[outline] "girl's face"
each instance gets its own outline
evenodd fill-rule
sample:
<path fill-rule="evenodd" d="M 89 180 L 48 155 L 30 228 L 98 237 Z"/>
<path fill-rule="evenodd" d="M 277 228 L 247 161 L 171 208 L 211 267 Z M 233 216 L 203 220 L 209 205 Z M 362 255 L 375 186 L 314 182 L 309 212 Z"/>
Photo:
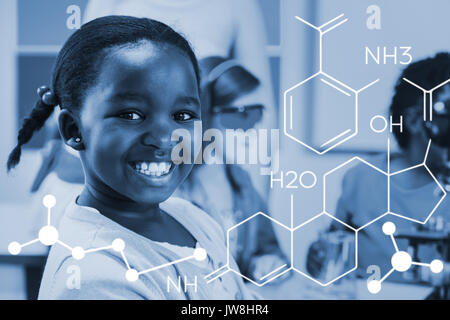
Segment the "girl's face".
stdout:
<path fill-rule="evenodd" d="M 171 150 L 179 141 L 171 141 L 172 132 L 177 129 L 187 129 L 193 138 L 194 121 L 200 119 L 201 112 L 198 91 L 198 86 L 194 69 L 190 59 L 180 50 L 170 45 L 159 45 L 146 41 L 137 45 L 112 48 L 103 61 L 96 85 L 88 91 L 79 116 L 79 130 L 84 146 L 81 156 L 86 176 L 86 184 L 111 198 L 145 204 L 155 204 L 166 200 L 187 176 L 192 168 L 190 164 L 175 165 L 171 160 Z"/>

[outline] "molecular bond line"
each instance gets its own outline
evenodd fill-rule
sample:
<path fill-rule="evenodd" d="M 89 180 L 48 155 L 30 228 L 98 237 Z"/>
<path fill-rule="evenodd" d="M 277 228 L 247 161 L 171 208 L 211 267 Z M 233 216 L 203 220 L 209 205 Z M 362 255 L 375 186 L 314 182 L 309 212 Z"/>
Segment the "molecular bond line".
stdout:
<path fill-rule="evenodd" d="M 125 242 L 119 238 L 113 240 L 111 245 L 97 248 L 85 249 L 79 246 L 72 247 L 60 240 L 58 231 L 55 227 L 51 225 L 51 210 L 56 204 L 56 198 L 52 195 L 47 195 L 43 197 L 43 204 L 47 209 L 47 225 L 41 228 L 39 232 L 38 238 L 22 244 L 16 241 L 9 243 L 8 250 L 11 255 L 19 255 L 23 248 L 40 241 L 44 246 L 51 246 L 58 244 L 72 252 L 72 257 L 76 260 L 80 260 L 84 258 L 86 254 L 96 252 L 108 250 L 113 250 L 120 253 L 121 257 L 127 268 L 125 275 L 125 277 L 129 282 L 133 282 L 137 281 L 140 275 L 144 274 L 192 259 L 199 261 L 205 260 L 207 256 L 206 250 L 202 248 L 195 248 L 192 255 L 141 271 L 138 271 L 131 267 L 124 252 L 125 246 Z"/>
<path fill-rule="evenodd" d="M 395 224 L 392 222 L 385 222 L 382 227 L 382 230 L 385 235 L 390 236 L 394 246 L 395 252 L 391 259 L 391 263 L 392 267 L 380 280 L 372 280 L 367 283 L 367 286 L 370 293 L 375 294 L 381 290 L 382 282 L 388 278 L 394 271 L 405 272 L 410 269 L 411 265 L 416 265 L 430 268 L 431 272 L 435 273 L 439 273 L 443 271 L 443 261 L 436 259 L 429 263 L 413 262 L 412 258 L 408 252 L 404 251 L 400 251 L 397 245 L 394 235 L 396 228 Z"/>

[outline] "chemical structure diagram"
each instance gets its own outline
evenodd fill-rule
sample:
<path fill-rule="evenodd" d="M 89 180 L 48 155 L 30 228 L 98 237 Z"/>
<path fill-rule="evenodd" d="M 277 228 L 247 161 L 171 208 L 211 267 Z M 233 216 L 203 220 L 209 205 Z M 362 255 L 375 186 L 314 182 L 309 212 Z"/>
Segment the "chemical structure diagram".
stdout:
<path fill-rule="evenodd" d="M 379 78 L 357 90 L 352 88 L 323 71 L 323 38 L 325 34 L 346 22 L 348 19 L 340 20 L 345 15 L 341 14 L 318 27 L 300 17 L 296 16 L 294 17 L 319 33 L 319 71 L 299 83 L 288 89 L 284 93 L 284 134 L 288 137 L 312 151 L 320 155 L 324 154 L 339 145 L 350 139 L 358 134 L 358 99 L 360 93 L 379 81 Z M 326 141 L 322 141 L 319 148 L 315 147 L 310 143 L 308 143 L 299 138 L 295 130 L 294 123 L 295 113 L 298 108 L 307 107 L 302 104 L 297 102 L 298 98 L 298 92 L 301 88 L 310 82 L 314 82 L 316 86 L 323 86 L 323 84 L 337 91 L 336 93 L 342 94 L 343 103 L 347 105 L 350 104 L 354 106 L 350 109 L 341 110 L 344 114 L 346 110 L 352 110 L 348 116 L 354 119 L 352 127 L 348 128 L 340 128 L 342 131 L 336 135 L 328 137 Z M 330 25 L 338 20 L 340 21 L 331 26 Z"/>
<path fill-rule="evenodd" d="M 232 272 L 259 287 L 263 286 L 290 271 L 294 271 L 324 287 L 329 285 L 342 278 L 358 268 L 358 233 L 380 219 L 388 215 L 395 216 L 420 224 L 424 224 L 428 221 L 447 195 L 445 190 L 427 166 L 427 160 L 431 144 L 431 140 L 429 140 L 423 162 L 399 171 L 391 172 L 390 167 L 390 141 L 388 138 L 387 149 L 387 171 L 382 170 L 360 157 L 356 156 L 327 172 L 323 176 L 323 211 L 310 219 L 294 227 L 294 199 L 292 194 L 291 196 L 290 225 L 289 226 L 262 212 L 258 212 L 246 219 L 231 227 L 227 231 L 227 263 L 204 277 L 208 284 L 209 283 L 221 277 L 227 273 Z M 355 228 L 349 225 L 337 218 L 327 211 L 326 206 L 326 199 L 327 179 L 330 175 L 354 161 L 358 161 L 368 166 L 387 178 L 387 211 L 381 214 L 377 217 L 369 221 L 359 228 Z M 296 233 L 303 231 L 311 224 L 319 219 L 328 219 L 333 222 L 340 224 L 354 234 L 354 242 L 355 248 L 354 265 L 344 272 L 327 281 L 319 280 L 313 277 L 299 267 L 294 259 L 295 243 L 294 238 Z M 230 249 L 230 243 L 231 233 L 244 224 L 258 218 L 267 219 L 272 223 L 279 226 L 290 234 L 290 264 L 284 264 L 277 267 L 273 270 L 259 279 L 253 279 L 242 274 L 239 269 L 233 267 L 230 263 L 231 250 Z M 442 195 L 429 214 L 422 220 L 417 219 L 391 211 L 390 200 L 391 196 L 390 191 L 390 181 L 391 177 L 416 169 L 421 167 L 425 168 L 436 184 L 436 187 L 441 191 Z M 392 264 L 393 268 L 380 280 L 372 280 L 368 282 L 368 291 L 374 294 L 381 290 L 381 283 L 395 270 L 401 272 L 408 270 L 411 265 L 428 266 L 432 272 L 437 273 L 442 272 L 443 268 L 443 262 L 439 260 L 433 260 L 430 264 L 418 262 L 412 262 L 411 257 L 407 252 L 399 250 L 393 237 L 395 230 L 395 226 L 392 222 L 388 222 L 383 225 L 382 230 L 386 235 L 390 235 L 395 246 L 396 252 L 392 258 Z M 308 185 L 304 184 L 303 188 L 310 188 L 314 186 L 317 179 L 313 172 L 307 171 L 309 175 L 312 175 L 314 182 Z"/>
<path fill-rule="evenodd" d="M 111 245 L 97 248 L 85 249 L 79 246 L 72 247 L 60 240 L 58 231 L 55 227 L 51 225 L 51 210 L 56 204 L 56 198 L 50 194 L 43 197 L 42 203 L 47 209 L 47 225 L 41 228 L 37 238 L 28 242 L 21 244 L 15 241 L 10 243 L 8 247 L 8 250 L 11 255 L 18 255 L 24 247 L 40 242 L 46 246 L 51 246 L 58 244 L 71 251 L 72 257 L 76 260 L 82 260 L 87 254 L 107 250 L 113 250 L 120 253 L 123 261 L 127 268 L 125 275 L 126 280 L 133 282 L 137 281 L 140 275 L 144 274 L 192 259 L 199 261 L 203 261 L 208 257 L 205 249 L 199 247 L 195 248 L 192 255 L 160 265 L 140 271 L 132 268 L 131 267 L 125 254 L 125 243 L 123 239 L 118 238 L 113 240 Z"/>

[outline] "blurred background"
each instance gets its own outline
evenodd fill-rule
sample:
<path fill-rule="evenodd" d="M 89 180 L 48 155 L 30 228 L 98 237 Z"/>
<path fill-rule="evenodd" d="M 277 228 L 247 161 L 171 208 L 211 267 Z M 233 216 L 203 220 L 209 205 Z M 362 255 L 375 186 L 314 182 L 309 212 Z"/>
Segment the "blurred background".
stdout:
<path fill-rule="evenodd" d="M 365 46 L 375 50 L 377 46 L 390 48 L 408 46 L 414 61 L 433 55 L 439 51 L 449 51 L 450 44 L 448 40 L 450 3 L 446 0 L 425 1 L 413 0 L 385 1 L 349 0 L 255 0 L 258 11 L 241 13 L 249 21 L 262 18 L 262 29 L 254 36 L 265 40 L 264 51 L 270 72 L 264 98 L 268 109 L 262 127 L 280 129 L 280 172 L 274 175 L 278 179 L 282 173 L 286 182 L 283 189 L 277 182 L 271 189 L 269 177 L 260 175 L 258 170 L 250 169 L 255 187 L 269 203 L 269 213 L 289 226 L 291 209 L 290 198 L 293 194 L 294 214 L 294 225 L 301 224 L 322 211 L 322 178 L 325 173 L 355 156 L 369 160 L 378 154 L 386 152 L 388 132 L 378 134 L 370 130 L 369 123 L 373 116 L 382 115 L 388 118 L 388 110 L 395 83 L 404 66 L 399 63 L 365 64 Z M 77 5 L 83 18 L 88 0 L 7 0 L 0 2 L 0 24 L 2 37 L 0 59 L 0 94 L 2 101 L 0 124 L 0 162 L 3 166 L 0 176 L 0 299 L 19 299 L 34 298 L 42 266 L 47 250 L 37 243 L 19 259 L 9 259 L 7 249 L 9 242 L 15 240 L 23 242 L 34 239 L 39 219 L 36 215 L 46 215 L 45 210 L 29 191 L 42 161 L 40 150 L 45 144 L 45 128 L 24 148 L 22 162 L 11 174 L 7 175 L 5 165 L 8 154 L 15 144 L 17 131 L 24 116 L 28 114 L 36 99 L 36 88 L 49 82 L 52 65 L 63 42 L 73 31 L 65 25 L 70 14 L 66 11 L 69 6 Z M 283 92 L 317 72 L 319 58 L 318 33 L 294 17 L 299 16 L 317 26 L 321 25 L 343 13 L 348 21 L 325 35 L 323 42 L 323 69 L 329 74 L 354 89 L 359 89 L 377 79 L 381 80 L 359 95 L 359 134 L 325 154 L 320 156 L 283 135 Z M 293 131 L 315 147 L 327 131 L 349 120 L 344 113 L 339 117 L 330 117 L 326 107 L 332 97 L 314 86 L 301 96 L 305 105 L 295 117 Z M 301 238 L 295 245 L 295 259 L 304 270 L 309 246 L 330 223 L 326 218 L 302 229 Z M 353 163 L 335 172 L 327 184 L 327 208 L 335 209 L 341 192 L 342 178 Z M 383 298 L 425 298 L 433 292 L 433 286 L 422 283 L 409 291 L 404 287 L 388 290 Z M 289 171 L 302 172 L 311 171 L 317 176 L 317 184 L 311 189 L 302 188 L 296 181 L 296 189 L 285 189 L 290 177 L 285 174 Z M 273 287 L 267 286 L 262 290 L 270 298 L 296 297 L 293 292 L 305 282 L 294 275 L 280 296 L 273 296 Z M 381 30 L 370 30 L 365 26 L 368 18 L 367 8 L 374 3 L 381 8 Z M 290 234 L 279 230 L 275 230 L 281 247 L 288 255 L 290 250 Z M 373 298 L 360 288 L 361 296 L 355 298 Z M 392 152 L 399 150 L 392 138 Z M 351 111 L 348 117 L 355 117 Z"/>

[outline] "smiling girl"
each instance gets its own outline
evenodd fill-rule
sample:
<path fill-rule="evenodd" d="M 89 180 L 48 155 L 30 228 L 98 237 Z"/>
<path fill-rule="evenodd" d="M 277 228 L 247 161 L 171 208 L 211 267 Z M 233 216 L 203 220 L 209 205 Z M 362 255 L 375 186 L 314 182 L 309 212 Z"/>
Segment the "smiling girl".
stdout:
<path fill-rule="evenodd" d="M 40 99 L 19 131 L 18 144 L 8 159 L 8 170 L 19 162 L 22 145 L 29 141 L 35 131 L 41 128 L 56 106 L 60 106 L 59 125 L 60 133 L 66 144 L 79 152 L 85 175 L 85 188 L 68 206 L 58 226 L 59 239 L 70 246 L 84 248 L 86 255 L 80 260 L 63 246 L 53 246 L 50 251 L 41 285 L 39 299 L 224 299 L 251 298 L 241 279 L 230 272 L 208 285 L 203 277 L 226 263 L 226 246 L 221 229 L 207 214 L 186 201 L 170 197 L 193 168 L 190 164 L 174 164 L 171 160 L 171 151 L 177 142 L 171 140 L 172 131 L 183 128 L 193 134 L 195 120 L 199 120 L 201 113 L 199 98 L 199 72 L 195 55 L 185 39 L 166 25 L 153 20 L 122 16 L 109 16 L 94 20 L 84 25 L 67 40 L 59 54 L 54 68 L 51 88 L 43 88 L 39 91 Z M 193 255 L 194 248 L 205 248 L 208 257 L 203 262 L 190 259 L 171 266 L 171 262 Z M 165 264 L 169 266 L 146 273 L 140 273 L 131 281 L 125 277 L 127 270 L 148 270 Z M 75 289 L 69 284 L 75 267 L 81 284 Z M 180 279 L 184 290 L 168 289 L 168 277 L 175 283 Z M 116 239 L 123 240 L 122 250 L 113 250 L 110 245 Z M 234 260 L 229 263 L 236 269 Z M 109 247 L 111 250 L 95 250 Z"/>

